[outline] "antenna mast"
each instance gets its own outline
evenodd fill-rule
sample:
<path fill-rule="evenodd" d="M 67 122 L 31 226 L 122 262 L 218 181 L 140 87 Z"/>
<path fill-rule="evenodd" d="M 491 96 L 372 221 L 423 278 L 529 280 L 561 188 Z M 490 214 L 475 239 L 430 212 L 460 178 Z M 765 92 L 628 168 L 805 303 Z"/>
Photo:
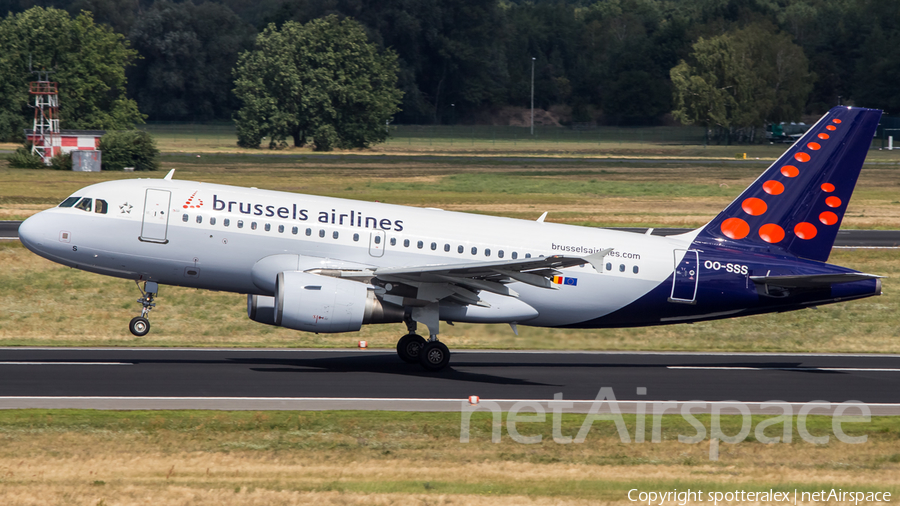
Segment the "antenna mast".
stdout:
<path fill-rule="evenodd" d="M 61 148 L 60 136 L 59 113 L 58 83 L 49 81 L 50 71 L 31 71 L 38 75 L 38 80 L 29 83 L 29 92 L 34 98 L 34 107 L 33 138 L 32 153 L 40 156 L 45 164 L 49 165 L 52 157 L 60 152 Z"/>

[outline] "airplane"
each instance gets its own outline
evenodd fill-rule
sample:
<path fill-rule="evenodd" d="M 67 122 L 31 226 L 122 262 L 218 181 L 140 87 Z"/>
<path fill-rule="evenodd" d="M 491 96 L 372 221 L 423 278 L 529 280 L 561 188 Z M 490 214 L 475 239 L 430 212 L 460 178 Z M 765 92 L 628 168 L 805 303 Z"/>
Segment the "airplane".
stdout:
<path fill-rule="evenodd" d="M 441 322 L 501 323 L 556 328 L 604 328 L 677 324 L 801 309 L 881 294 L 881 277 L 826 263 L 881 115 L 881 110 L 838 106 L 827 113 L 722 212 L 703 227 L 680 235 L 662 236 L 543 222 L 545 215 L 531 221 L 179 180 L 170 172 L 162 179 L 133 179 L 104 182 L 81 188 L 57 206 L 26 219 L 19 228 L 20 241 L 31 251 L 55 262 L 94 273 L 134 280 L 141 292 L 142 313 L 131 320 L 129 330 L 138 337 L 150 332 L 149 315 L 162 284 L 247 294 L 248 317 L 256 322 L 316 333 L 355 332 L 364 324 L 406 323 L 407 331 L 396 345 L 401 360 L 438 372 L 450 362 L 450 350 L 439 339 Z M 428 339 L 417 334 L 418 323 L 427 327 Z"/>

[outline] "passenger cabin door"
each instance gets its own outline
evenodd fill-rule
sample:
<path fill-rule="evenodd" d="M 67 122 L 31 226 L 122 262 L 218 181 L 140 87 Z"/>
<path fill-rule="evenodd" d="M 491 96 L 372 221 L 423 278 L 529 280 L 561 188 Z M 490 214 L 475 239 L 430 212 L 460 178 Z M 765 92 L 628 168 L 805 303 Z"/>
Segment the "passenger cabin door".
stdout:
<path fill-rule="evenodd" d="M 698 252 L 695 250 L 674 250 L 674 260 L 675 264 L 672 289 L 668 301 L 676 303 L 695 304 L 698 284 L 699 270 Z"/>
<path fill-rule="evenodd" d="M 167 237 L 167 225 L 168 223 L 171 192 L 166 190 L 151 189 L 147 189 L 145 196 L 144 210 L 142 218 L 142 228 L 140 238 L 141 241 L 148 242 L 160 243 L 164 244 L 168 242 Z"/>
<path fill-rule="evenodd" d="M 384 253 L 386 237 L 384 231 L 379 230 L 377 231 L 373 231 L 370 236 L 369 252 L 371 256 L 376 257 L 382 257 Z"/>

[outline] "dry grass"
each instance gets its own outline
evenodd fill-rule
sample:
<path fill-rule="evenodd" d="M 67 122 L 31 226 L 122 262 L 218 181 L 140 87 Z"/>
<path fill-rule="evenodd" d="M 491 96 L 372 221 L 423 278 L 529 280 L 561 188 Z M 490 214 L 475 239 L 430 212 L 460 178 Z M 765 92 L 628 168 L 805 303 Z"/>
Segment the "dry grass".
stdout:
<path fill-rule="evenodd" d="M 246 298 L 241 295 L 164 286 L 151 319 L 154 329 L 145 338 L 136 338 L 127 331 L 127 321 L 140 310 L 134 300 L 140 295 L 132 282 L 69 269 L 35 256 L 17 242 L 0 243 L 0 326 L 0 345 L 73 346 L 251 346 L 274 347 L 355 347 L 359 339 L 366 339 L 372 348 L 393 348 L 404 327 L 400 324 L 365 326 L 360 332 L 347 334 L 312 334 L 258 324 L 246 319 Z M 765 315 L 703 323 L 644 328 L 581 330 L 520 327 L 516 337 L 506 325 L 443 325 L 443 339 L 454 348 L 533 349 L 764 351 L 872 352 L 877 353 L 900 352 L 900 296 L 895 287 L 900 271 L 898 250 L 838 250 L 832 255 L 831 262 L 885 276 L 883 296 L 796 312 Z"/>
<path fill-rule="evenodd" d="M 530 158 L 383 156 L 330 155 L 311 157 L 220 155 L 196 157 L 175 155 L 163 157 L 163 169 L 177 168 L 177 178 L 295 192 L 455 210 L 531 219 L 549 210 L 549 221 L 598 226 L 700 226 L 712 218 L 764 170 L 765 163 L 734 164 L 714 161 L 679 164 L 656 164 L 652 160 L 636 163 Z M 132 174 L 109 172 L 93 174 L 10 169 L 0 160 L 0 219 L 21 219 L 57 203 L 82 186 L 106 180 L 138 177 Z M 895 165 L 866 165 L 843 224 L 845 228 L 900 228 L 900 201 L 896 190 L 900 183 L 900 172 Z"/>
<path fill-rule="evenodd" d="M 688 445 L 675 442 L 677 432 L 690 433 L 679 417 L 665 417 L 663 443 L 621 444 L 609 422 L 597 422 L 584 444 L 561 445 L 551 442 L 549 423 L 526 433 L 545 433 L 545 441 L 536 445 L 518 445 L 505 434 L 501 444 L 489 443 L 489 418 L 475 416 L 472 443 L 458 443 L 459 414 L 367 413 L 358 412 L 290 413 L 130 412 L 34 411 L 0 415 L 0 498 L 5 504 L 147 504 L 336 504 L 582 504 L 602 502 L 625 503 L 628 489 L 667 490 L 688 488 L 708 490 L 814 490 L 835 488 L 900 492 L 896 419 L 876 418 L 864 430 L 870 434 L 869 442 L 859 445 L 834 444 L 819 446 L 803 443 L 764 445 L 751 440 L 737 445 L 720 445 L 719 461 L 708 461 L 708 443 Z M 562 433 L 575 433 L 584 416 L 565 415 Z M 831 424 L 827 417 L 811 417 L 810 428 L 818 434 Z M 634 417 L 626 417 L 626 424 L 633 430 Z M 726 432 L 736 432 L 727 418 Z"/>

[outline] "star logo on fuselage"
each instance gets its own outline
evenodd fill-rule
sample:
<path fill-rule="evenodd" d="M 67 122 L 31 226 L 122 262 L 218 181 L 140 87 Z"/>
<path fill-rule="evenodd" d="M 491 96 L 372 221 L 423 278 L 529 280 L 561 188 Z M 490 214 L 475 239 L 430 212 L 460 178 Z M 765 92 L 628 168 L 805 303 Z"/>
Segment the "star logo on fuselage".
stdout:
<path fill-rule="evenodd" d="M 130 214 L 130 212 L 133 206 L 129 204 L 127 202 L 119 206 L 122 214 Z"/>

